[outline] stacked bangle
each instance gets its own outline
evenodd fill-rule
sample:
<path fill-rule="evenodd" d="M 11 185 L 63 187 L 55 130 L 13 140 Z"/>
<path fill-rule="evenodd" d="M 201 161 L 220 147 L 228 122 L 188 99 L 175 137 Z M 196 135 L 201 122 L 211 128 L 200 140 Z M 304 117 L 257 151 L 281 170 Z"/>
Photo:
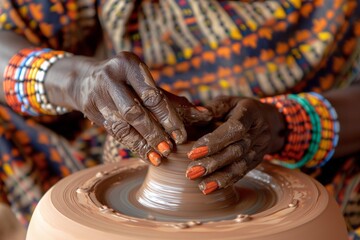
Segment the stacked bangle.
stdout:
<path fill-rule="evenodd" d="M 321 124 L 321 140 L 319 144 L 319 148 L 315 155 L 306 165 L 308 167 L 314 167 L 318 166 L 320 167 L 324 165 L 333 155 L 339 139 L 339 132 L 340 128 L 338 120 L 336 111 L 331 105 L 329 101 L 319 94 L 315 93 L 311 93 L 307 94 L 301 94 L 299 95 L 305 98 L 315 107 L 316 113 L 320 116 Z"/>
<path fill-rule="evenodd" d="M 28 48 L 20 51 L 11 58 L 4 72 L 4 79 L 3 86 L 5 94 L 5 98 L 9 106 L 15 111 L 25 115 L 38 116 L 41 114 L 56 115 L 66 113 L 67 109 L 50 103 L 47 97 L 44 86 L 44 82 L 46 74 L 49 69 L 56 61 L 65 57 L 71 56 L 71 54 L 61 51 L 55 51 L 50 49 L 32 48 Z"/>
<path fill-rule="evenodd" d="M 336 111 L 324 97 L 316 93 L 303 93 L 298 95 L 292 94 L 266 98 L 261 99 L 262 102 L 275 105 L 285 118 L 288 131 L 287 142 L 282 151 L 279 153 L 271 155 L 272 161 L 289 168 L 299 168 L 304 166 L 309 167 L 319 167 L 325 164 L 333 155 L 338 142 L 339 128 Z"/>
<path fill-rule="evenodd" d="M 286 122 L 286 126 L 288 130 L 288 134 L 286 140 L 287 144 L 286 144 L 281 152 L 272 156 L 274 162 L 289 168 L 294 168 L 299 167 L 303 164 L 304 160 L 301 160 L 309 146 L 312 135 L 311 134 L 312 127 L 310 119 L 305 110 L 298 102 L 284 95 L 275 97 L 262 99 L 260 100 L 266 103 L 273 104 L 277 107 L 280 112 L 284 115 Z"/>

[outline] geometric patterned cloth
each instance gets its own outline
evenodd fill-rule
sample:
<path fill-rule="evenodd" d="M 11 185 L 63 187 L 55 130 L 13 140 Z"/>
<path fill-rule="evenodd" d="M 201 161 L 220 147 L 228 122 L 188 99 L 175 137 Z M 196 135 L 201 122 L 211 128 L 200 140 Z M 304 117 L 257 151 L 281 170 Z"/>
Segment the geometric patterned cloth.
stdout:
<path fill-rule="evenodd" d="M 108 57 L 125 50 L 134 52 L 148 65 L 155 80 L 159 86 L 173 93 L 185 96 L 195 103 L 204 103 L 218 95 L 267 96 L 291 92 L 311 91 L 322 92 L 360 82 L 360 0 L 315 0 L 311 1 L 293 0 L 247 1 L 209 0 L 205 1 L 185 0 L 65 0 L 1 0 L 0 5 L 0 29 L 13 31 L 22 35 L 34 45 L 53 48 L 89 56 L 94 55 L 95 45 L 103 40 Z M 23 119 L 4 106 L 0 106 L 0 151 L 1 156 L 0 179 L 0 199 L 9 203 L 18 217 L 25 225 L 34 207 L 41 196 L 53 183 L 72 172 L 100 162 L 101 147 L 104 141 L 104 130 L 90 125 L 66 140 L 53 132 L 43 127 L 37 119 Z M 349 159 L 334 159 L 321 169 L 311 172 L 307 169 L 302 169 L 318 178 L 337 199 L 352 230 L 350 234 L 353 239 L 357 239 L 356 227 L 359 223 L 359 162 L 356 157 Z M 132 154 L 127 150 L 121 148 L 109 138 L 104 147 L 105 151 L 104 158 L 108 160 L 123 159 Z M 103 33 L 103 39 L 99 38 L 99 32 Z"/>
<path fill-rule="evenodd" d="M 67 176 L 73 172 L 92 166 L 100 162 L 99 154 L 101 153 L 99 147 L 104 142 L 93 143 L 100 138 L 93 138 L 101 132 L 87 134 L 89 139 L 91 139 L 92 145 L 87 142 L 86 131 L 77 137 L 78 140 L 74 146 L 86 145 L 87 149 L 92 149 L 92 153 L 84 157 L 84 152 L 75 151 L 75 147 L 70 147 L 69 143 L 66 139 L 44 127 L 32 119 L 24 119 L 7 107 L 0 105 L 0 202 L 4 202 L 9 204 L 21 223 L 26 226 L 36 205 L 44 193 L 54 184 L 63 177 Z M 97 147 L 99 153 L 95 154 Z"/>

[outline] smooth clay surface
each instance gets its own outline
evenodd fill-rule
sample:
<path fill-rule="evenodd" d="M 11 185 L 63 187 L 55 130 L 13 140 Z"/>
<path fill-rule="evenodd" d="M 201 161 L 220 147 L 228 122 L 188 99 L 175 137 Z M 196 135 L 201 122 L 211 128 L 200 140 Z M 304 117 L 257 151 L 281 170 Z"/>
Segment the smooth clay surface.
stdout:
<path fill-rule="evenodd" d="M 279 240 L 283 239 L 304 240 L 332 239 L 337 240 L 347 239 L 346 227 L 335 201 L 329 197 L 324 187 L 311 178 L 299 172 L 264 163 L 247 175 L 233 187 L 205 196 L 198 190 L 196 181 L 186 180 L 184 171 L 188 162 L 183 156 L 186 152 L 188 145 L 178 148 L 177 153 L 171 155 L 168 161 L 157 168 L 150 167 L 146 164 L 136 159 L 96 167 L 84 170 L 65 178 L 48 191 L 38 205 L 33 215 L 27 234 L 27 240 L 66 239 L 70 240 L 81 239 L 133 239 L 246 239 Z"/>

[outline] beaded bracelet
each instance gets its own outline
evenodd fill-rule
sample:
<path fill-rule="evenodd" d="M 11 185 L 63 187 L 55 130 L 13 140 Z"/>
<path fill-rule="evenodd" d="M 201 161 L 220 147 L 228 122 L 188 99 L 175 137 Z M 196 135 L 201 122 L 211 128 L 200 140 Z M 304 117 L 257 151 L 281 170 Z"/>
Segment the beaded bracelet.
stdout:
<path fill-rule="evenodd" d="M 316 112 L 314 108 L 306 99 L 302 98 L 298 95 L 291 94 L 291 95 L 287 96 L 291 99 L 293 99 L 299 103 L 305 110 L 310 119 L 311 125 L 312 126 L 311 131 L 311 138 L 310 145 L 303 158 L 299 161 L 290 166 L 284 166 L 291 168 L 299 168 L 303 166 L 314 157 L 318 149 L 320 140 L 321 140 L 321 130 L 320 119 Z"/>
<path fill-rule="evenodd" d="M 275 105 L 285 118 L 287 128 L 289 132 L 287 136 L 286 143 L 282 151 L 279 153 L 271 155 L 271 160 L 276 163 L 289 168 L 299 168 L 304 166 L 312 168 L 323 166 L 333 155 L 338 142 L 340 129 L 335 109 L 331 105 L 329 101 L 319 94 L 315 93 L 303 93 L 298 95 L 292 94 L 260 99 L 261 102 Z"/>
<path fill-rule="evenodd" d="M 307 167 L 319 167 L 323 166 L 327 162 L 328 162 L 335 152 L 335 148 L 338 144 L 340 127 L 335 109 L 332 106 L 329 101 L 319 94 L 317 93 L 311 93 L 307 94 L 299 94 L 308 100 L 314 107 L 318 115 L 320 116 L 322 129 L 321 134 L 321 141 L 319 144 L 319 149 L 313 159 L 306 164 Z"/>
<path fill-rule="evenodd" d="M 38 48 L 27 48 L 21 50 L 11 58 L 4 72 L 4 80 L 3 85 L 6 101 L 13 110 L 24 115 L 37 116 L 41 114 L 54 115 L 62 114 L 68 111 L 66 108 L 54 105 L 49 102 L 45 91 L 44 82 L 47 72 L 54 63 L 62 58 L 71 56 L 71 54 L 63 51 L 57 51 L 45 48 L 44 49 Z"/>
<path fill-rule="evenodd" d="M 305 110 L 298 102 L 292 99 L 287 96 L 283 95 L 273 98 L 261 99 L 262 102 L 266 102 L 275 105 L 278 109 L 284 115 L 286 122 L 286 127 L 289 132 L 286 140 L 286 144 L 281 152 L 277 154 L 272 155 L 272 161 L 280 165 L 290 168 L 296 168 L 300 167 L 305 164 L 303 158 L 306 151 L 309 147 L 312 135 L 311 134 L 312 126 L 310 122 L 310 118 L 307 114 Z"/>

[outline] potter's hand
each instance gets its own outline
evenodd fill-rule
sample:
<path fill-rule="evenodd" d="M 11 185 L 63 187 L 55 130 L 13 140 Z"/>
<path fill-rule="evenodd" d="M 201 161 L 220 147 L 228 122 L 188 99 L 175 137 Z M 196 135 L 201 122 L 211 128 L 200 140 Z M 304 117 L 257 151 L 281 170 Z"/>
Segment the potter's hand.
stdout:
<path fill-rule="evenodd" d="M 114 57 L 105 61 L 93 63 L 85 75 L 74 88 L 75 90 L 73 96 L 77 109 L 84 113 L 89 119 L 99 125 L 104 125 L 109 134 L 132 151 L 138 154 L 143 160 L 147 160 L 156 166 L 160 164 L 161 160 L 161 156 L 167 156 L 171 150 L 171 145 L 170 136 L 177 143 L 181 143 L 185 141 L 187 136 L 182 120 L 161 89 L 157 88 L 153 79 L 147 67 L 138 57 L 131 53 L 123 52 Z"/>
<path fill-rule="evenodd" d="M 281 115 L 274 106 L 262 103 L 254 99 L 237 97 L 219 97 L 206 106 L 213 113 L 214 119 L 221 121 L 221 125 L 212 132 L 205 135 L 195 142 L 191 152 L 188 153 L 189 159 L 194 160 L 189 164 L 186 175 L 189 179 L 195 179 L 205 176 L 198 186 L 205 195 L 217 189 L 224 188 L 235 183 L 262 161 L 264 154 L 274 152 L 280 150 L 285 139 L 278 134 L 284 127 L 284 121 Z"/>

